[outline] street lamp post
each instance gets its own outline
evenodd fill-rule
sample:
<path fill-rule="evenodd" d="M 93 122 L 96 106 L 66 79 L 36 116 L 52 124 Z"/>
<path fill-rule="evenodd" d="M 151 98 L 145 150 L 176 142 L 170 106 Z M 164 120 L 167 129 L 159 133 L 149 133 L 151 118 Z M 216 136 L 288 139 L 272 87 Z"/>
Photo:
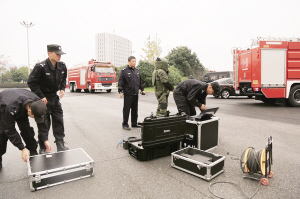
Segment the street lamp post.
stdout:
<path fill-rule="evenodd" d="M 33 26 L 36 25 L 31 22 L 30 23 L 23 21 L 24 22 L 20 22 L 20 24 L 27 28 L 27 39 L 28 53 L 28 77 L 30 73 L 30 68 L 29 53 L 29 40 L 28 29 Z"/>

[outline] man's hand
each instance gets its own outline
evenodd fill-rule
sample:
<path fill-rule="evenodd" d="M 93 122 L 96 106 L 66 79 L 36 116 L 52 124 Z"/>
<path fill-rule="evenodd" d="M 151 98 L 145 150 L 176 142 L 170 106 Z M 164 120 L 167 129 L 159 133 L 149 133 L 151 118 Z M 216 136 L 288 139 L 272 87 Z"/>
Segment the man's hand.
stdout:
<path fill-rule="evenodd" d="M 28 162 L 26 161 L 29 160 L 30 157 L 29 154 L 28 150 L 25 148 L 22 150 L 21 158 L 22 158 L 24 162 Z"/>
<path fill-rule="evenodd" d="M 40 99 L 46 104 L 47 104 L 47 100 L 45 96 L 44 98 Z"/>
<path fill-rule="evenodd" d="M 120 93 L 120 98 L 123 98 L 123 93 Z"/>
<path fill-rule="evenodd" d="M 50 142 L 47 140 L 44 142 L 45 148 L 46 146 L 46 151 L 47 153 L 51 153 L 52 149 Z"/>
<path fill-rule="evenodd" d="M 142 93 L 140 94 L 145 95 L 145 92 L 143 91 L 140 92 Z"/>
<path fill-rule="evenodd" d="M 200 110 L 203 110 L 201 111 L 206 110 L 205 104 L 202 104 L 200 108 Z"/>
<path fill-rule="evenodd" d="M 59 95 L 60 100 L 62 98 L 63 98 L 65 91 L 64 90 L 60 90 Z"/>

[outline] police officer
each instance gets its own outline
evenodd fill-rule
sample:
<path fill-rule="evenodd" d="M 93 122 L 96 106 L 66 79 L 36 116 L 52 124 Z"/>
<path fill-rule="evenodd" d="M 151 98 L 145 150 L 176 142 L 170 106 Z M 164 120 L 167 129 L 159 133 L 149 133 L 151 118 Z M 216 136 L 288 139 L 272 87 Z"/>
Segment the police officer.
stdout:
<path fill-rule="evenodd" d="M 192 79 L 189 79 L 182 82 L 175 88 L 173 96 L 178 109 L 179 113 L 183 112 L 190 116 L 196 115 L 195 105 L 196 106 L 200 108 L 200 110 L 205 110 L 206 98 L 207 95 L 212 95 L 219 92 L 219 86 L 218 82 L 215 82 L 207 84 L 207 83 Z"/>
<path fill-rule="evenodd" d="M 64 130 L 63 115 L 63 111 L 61 105 L 60 100 L 64 95 L 66 85 L 67 69 L 65 63 L 61 62 L 60 63 L 61 55 L 66 54 L 62 51 L 61 46 L 54 44 L 47 45 L 48 57 L 47 59 L 41 62 L 36 64 L 28 79 L 28 85 L 32 91 L 38 95 L 47 106 L 47 112 L 44 123 L 38 125 L 39 137 L 40 153 L 45 153 L 45 147 L 44 142 L 48 140 L 48 135 L 51 123 L 50 115 L 52 119 L 52 123 L 53 133 L 55 138 L 55 142 L 57 146 L 57 151 L 61 151 L 68 150 L 68 148 L 64 146 L 64 139 L 65 135 Z M 59 91 L 59 96 L 57 95 L 57 91 Z"/>
<path fill-rule="evenodd" d="M 173 85 L 169 82 L 168 72 L 169 74 L 168 67 L 168 61 L 164 58 L 157 58 L 155 64 L 155 69 L 152 75 L 152 83 L 155 88 L 155 94 L 158 101 L 158 105 L 157 109 L 156 116 L 163 116 L 167 113 L 168 101 L 169 92 L 174 90 L 174 89 Z"/>
<path fill-rule="evenodd" d="M 6 89 L 0 93 L 0 171 L 2 168 L 2 157 L 6 152 L 8 138 L 12 144 L 22 151 L 21 157 L 25 163 L 29 158 L 29 154 L 27 148 L 30 152 L 30 155 L 37 155 L 37 143 L 34 137 L 35 133 L 29 122 L 28 116 L 34 118 L 37 123 L 44 123 L 44 116 L 47 110 L 46 106 L 42 100 L 38 96 L 32 92 L 28 90 L 22 89 Z M 16 122 L 21 133 L 20 134 L 16 131 L 15 127 Z M 26 144 L 26 148 L 23 144 L 20 135 L 21 135 L 23 139 Z M 48 146 L 47 150 L 51 151 L 51 147 Z"/>
<path fill-rule="evenodd" d="M 123 129 L 127 130 L 131 130 L 131 129 L 128 124 L 129 114 L 131 108 L 131 126 L 134 127 L 141 127 L 137 124 L 138 112 L 138 100 L 139 88 L 141 91 L 141 95 L 145 95 L 141 80 L 141 75 L 138 69 L 136 67 L 135 69 L 136 63 L 136 59 L 133 55 L 128 58 L 128 66 L 122 69 L 120 75 L 118 85 L 118 91 L 122 99 L 124 95 L 123 117 L 123 121 L 122 125 Z"/>

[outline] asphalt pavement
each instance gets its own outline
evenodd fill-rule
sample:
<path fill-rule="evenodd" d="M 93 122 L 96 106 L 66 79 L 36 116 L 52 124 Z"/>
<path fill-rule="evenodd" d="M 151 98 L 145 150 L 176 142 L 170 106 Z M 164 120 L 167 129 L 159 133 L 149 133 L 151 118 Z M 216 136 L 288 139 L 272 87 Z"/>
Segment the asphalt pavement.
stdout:
<path fill-rule="evenodd" d="M 258 190 L 254 198 L 299 198 L 300 192 L 300 176 L 299 172 L 300 160 L 299 150 L 300 134 L 299 118 L 300 109 L 286 106 L 282 104 L 272 105 L 242 97 L 232 97 L 228 99 L 216 99 L 210 96 L 207 97 L 207 107 L 221 107 L 215 116 L 220 117 L 219 130 L 219 146 L 211 152 L 226 156 L 224 172 L 209 182 L 171 167 L 171 156 L 164 157 L 145 162 L 141 162 L 130 156 L 127 151 L 118 145 L 118 141 L 128 136 L 137 136 L 137 130 L 126 131 L 121 128 L 123 101 L 115 90 L 110 93 L 103 92 L 89 93 L 70 93 L 68 90 L 61 101 L 64 112 L 64 120 L 67 146 L 71 148 L 82 148 L 95 160 L 95 177 L 83 179 L 33 192 L 30 192 L 27 171 L 27 164 L 21 161 L 21 152 L 9 142 L 7 152 L 3 157 L 3 168 L 0 174 L 0 198 L 83 198 L 215 198 L 209 191 L 209 184 L 217 182 L 232 182 L 238 184 L 243 191 L 250 197 Z M 258 150 L 263 150 L 270 134 L 273 138 L 273 160 L 272 170 L 275 176 L 269 179 L 269 186 L 262 186 L 259 181 L 244 179 L 240 166 L 239 159 L 246 148 L 251 146 Z M 225 198 L 246 198 L 238 187 L 229 183 L 217 183 L 211 188 L 214 193 Z M 149 93 L 145 96 L 139 95 L 139 122 L 156 110 L 157 102 L 153 93 Z M 172 95 L 169 98 L 169 109 L 172 114 L 178 113 Z M 49 138 L 56 152 L 53 135 L 51 130 Z M 37 128 L 34 121 L 29 119 L 37 134 Z"/>

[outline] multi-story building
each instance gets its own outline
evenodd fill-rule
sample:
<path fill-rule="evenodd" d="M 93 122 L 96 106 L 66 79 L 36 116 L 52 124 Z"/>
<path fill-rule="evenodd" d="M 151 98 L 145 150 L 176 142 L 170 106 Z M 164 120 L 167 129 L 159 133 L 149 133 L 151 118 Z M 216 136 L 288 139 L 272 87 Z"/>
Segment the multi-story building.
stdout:
<path fill-rule="evenodd" d="M 96 34 L 95 45 L 95 51 L 96 55 L 95 57 L 97 61 L 110 62 L 115 66 L 123 66 L 128 64 L 128 57 L 132 55 L 132 42 L 129 40 L 114 34 L 106 33 L 99 33 L 101 34 Z"/>

